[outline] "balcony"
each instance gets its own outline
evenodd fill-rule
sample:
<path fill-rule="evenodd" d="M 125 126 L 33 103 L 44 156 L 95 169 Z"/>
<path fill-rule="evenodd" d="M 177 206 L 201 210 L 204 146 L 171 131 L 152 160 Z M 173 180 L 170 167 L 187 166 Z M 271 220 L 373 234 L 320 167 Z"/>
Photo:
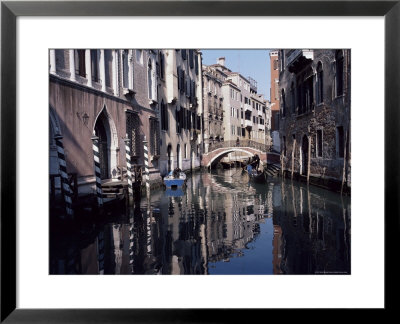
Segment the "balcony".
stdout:
<path fill-rule="evenodd" d="M 262 110 L 260 110 L 262 109 L 258 110 L 258 116 L 262 116 L 263 114 Z"/>
<path fill-rule="evenodd" d="M 246 128 L 247 127 L 252 128 L 253 123 L 252 122 L 251 120 L 245 120 L 244 124 Z"/>
<path fill-rule="evenodd" d="M 296 73 L 300 71 L 304 66 L 310 63 L 313 59 L 313 50 L 307 49 L 299 50 L 301 49 L 297 49 L 288 52 L 288 56 L 286 58 L 286 65 L 291 73 Z"/>
<path fill-rule="evenodd" d="M 251 105 L 247 104 L 244 104 L 244 110 L 246 111 L 250 111 L 251 113 L 252 109 Z"/>

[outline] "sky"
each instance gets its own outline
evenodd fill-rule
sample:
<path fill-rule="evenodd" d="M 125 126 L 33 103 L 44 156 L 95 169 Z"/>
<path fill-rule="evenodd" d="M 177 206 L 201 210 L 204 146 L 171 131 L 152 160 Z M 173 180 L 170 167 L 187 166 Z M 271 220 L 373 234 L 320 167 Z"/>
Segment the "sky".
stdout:
<path fill-rule="evenodd" d="M 257 91 L 259 94 L 263 94 L 266 99 L 270 100 L 270 73 L 269 50 L 242 50 L 230 49 L 216 50 L 201 50 L 202 52 L 203 64 L 207 65 L 216 64 L 219 57 L 225 57 L 225 66 L 233 72 L 238 72 L 246 78 L 250 76 L 257 81 Z"/>

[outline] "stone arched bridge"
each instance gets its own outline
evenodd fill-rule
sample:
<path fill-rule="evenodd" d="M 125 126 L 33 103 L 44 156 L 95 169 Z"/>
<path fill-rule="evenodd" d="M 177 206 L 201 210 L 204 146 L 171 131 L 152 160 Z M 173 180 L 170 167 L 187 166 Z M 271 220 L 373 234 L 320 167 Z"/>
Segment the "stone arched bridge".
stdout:
<path fill-rule="evenodd" d="M 242 140 L 238 142 L 233 140 L 234 141 L 228 141 L 220 142 L 210 145 L 207 153 L 203 153 L 201 165 L 205 167 L 209 167 L 214 161 L 232 152 L 240 152 L 245 153 L 250 156 L 257 154 L 260 158 L 261 161 L 266 161 L 267 157 L 267 153 L 269 149 L 269 146 L 264 144 L 249 140 Z"/>

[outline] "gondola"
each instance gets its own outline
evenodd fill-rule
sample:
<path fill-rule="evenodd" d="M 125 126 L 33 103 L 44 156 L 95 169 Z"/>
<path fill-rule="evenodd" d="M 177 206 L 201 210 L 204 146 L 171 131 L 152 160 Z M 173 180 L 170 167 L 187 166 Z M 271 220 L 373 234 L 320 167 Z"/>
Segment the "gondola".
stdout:
<path fill-rule="evenodd" d="M 246 171 L 249 176 L 249 179 L 254 182 L 259 183 L 264 183 L 267 181 L 267 177 L 265 173 L 265 172 L 258 170 L 254 169 L 251 165 L 248 165 L 245 169 L 245 173 Z"/>

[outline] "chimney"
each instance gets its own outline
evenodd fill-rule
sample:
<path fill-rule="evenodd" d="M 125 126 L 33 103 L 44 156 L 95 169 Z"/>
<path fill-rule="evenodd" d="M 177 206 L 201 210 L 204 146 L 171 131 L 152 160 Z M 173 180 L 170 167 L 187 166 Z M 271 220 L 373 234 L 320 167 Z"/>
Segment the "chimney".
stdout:
<path fill-rule="evenodd" d="M 223 65 L 221 66 L 225 66 L 225 57 L 220 57 L 219 59 L 218 57 L 217 64 Z"/>

